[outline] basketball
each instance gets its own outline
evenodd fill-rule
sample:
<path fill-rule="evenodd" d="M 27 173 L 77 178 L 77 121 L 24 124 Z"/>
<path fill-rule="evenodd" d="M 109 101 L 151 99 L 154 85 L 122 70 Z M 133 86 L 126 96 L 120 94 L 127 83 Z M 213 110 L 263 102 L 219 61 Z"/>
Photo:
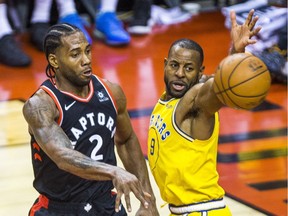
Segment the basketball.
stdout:
<path fill-rule="evenodd" d="M 220 101 L 227 106 L 232 108 L 248 110 L 254 108 L 262 103 L 267 95 L 271 84 L 271 80 L 270 73 L 266 66 L 264 62 L 257 57 L 253 55 L 245 53 L 239 53 L 230 55 L 222 60 L 218 66 L 214 78 L 213 89 L 217 96 Z"/>

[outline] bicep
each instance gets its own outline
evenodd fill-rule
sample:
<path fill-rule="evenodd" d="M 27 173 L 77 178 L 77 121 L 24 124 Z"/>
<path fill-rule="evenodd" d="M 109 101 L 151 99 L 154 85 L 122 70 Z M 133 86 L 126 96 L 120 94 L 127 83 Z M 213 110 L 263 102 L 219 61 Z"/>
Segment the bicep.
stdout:
<path fill-rule="evenodd" d="M 115 138 L 115 142 L 118 144 L 123 144 L 127 142 L 131 136 L 133 132 L 133 129 L 131 124 L 130 117 L 126 108 L 126 97 L 124 100 L 124 93 L 121 102 L 121 104 L 118 103 L 118 108 L 117 121 Z"/>
<path fill-rule="evenodd" d="M 119 113 L 117 119 L 117 129 L 116 129 L 118 140 L 119 142 L 123 143 L 127 138 L 131 132 L 132 128 L 130 121 L 130 118 L 127 112 L 122 112 L 124 113 Z"/>
<path fill-rule="evenodd" d="M 127 109 L 127 100 L 125 95 L 121 87 L 117 84 L 108 81 L 106 82 L 112 92 L 114 98 L 116 103 L 117 111 L 117 121 L 115 137 L 115 143 L 118 144 L 124 144 L 130 139 L 133 134 L 133 129 L 131 124 L 129 115 Z"/>

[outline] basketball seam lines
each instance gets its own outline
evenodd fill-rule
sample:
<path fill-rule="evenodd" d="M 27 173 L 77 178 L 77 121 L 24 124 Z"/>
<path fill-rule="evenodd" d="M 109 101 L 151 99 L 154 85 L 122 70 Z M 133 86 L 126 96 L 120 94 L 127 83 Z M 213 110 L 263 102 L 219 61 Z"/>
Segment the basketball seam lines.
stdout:
<path fill-rule="evenodd" d="M 231 89 L 229 88 L 230 89 L 226 89 L 217 93 L 216 94 L 216 95 L 220 94 L 224 103 L 226 104 L 227 103 L 224 96 L 221 94 L 224 93 L 227 97 L 234 105 L 238 106 L 230 97 L 227 93 L 227 90 Z M 227 59 L 223 62 L 222 63 L 220 67 L 220 80 L 222 87 L 223 90 L 224 88 L 222 76 L 222 66 L 225 65 L 225 64 L 227 60 Z M 230 77 L 239 65 L 240 64 L 246 59 L 250 57 L 251 56 L 248 56 L 246 57 L 236 65 L 235 66 L 230 75 L 228 79 L 229 82 Z"/>
<path fill-rule="evenodd" d="M 237 93 L 233 91 L 233 87 L 234 88 L 240 85 L 241 85 L 241 84 L 253 79 L 258 76 L 262 74 L 267 71 L 267 69 L 262 72 L 252 77 L 251 77 L 248 79 L 237 84 L 233 86 L 229 87 L 229 89 L 234 95 L 244 97 L 252 97 L 250 98 L 255 97 L 261 96 L 266 94 L 267 92 L 262 93 L 262 94 L 250 96 L 245 96 L 238 94 Z"/>
<path fill-rule="evenodd" d="M 267 70 L 267 69 L 258 74 L 252 77 L 251 77 L 248 79 L 236 84 L 237 85 L 231 86 L 227 87 L 229 88 L 223 89 L 223 90 L 216 93 L 216 95 L 226 92 L 228 90 L 229 90 L 235 94 L 235 95 L 244 97 L 246 96 L 240 95 L 238 94 L 233 91 L 233 87 L 234 88 L 252 79 L 253 79 L 258 76 L 266 72 Z M 256 97 L 266 94 L 267 92 L 264 93 L 259 95 L 249 96 L 246 97 L 254 97 L 254 96 Z M 216 84 L 218 87 L 217 83 Z"/>
<path fill-rule="evenodd" d="M 248 82 L 256 77 L 260 76 L 261 75 L 267 71 L 269 72 L 267 68 L 263 71 L 254 75 L 254 76 L 242 81 L 243 82 L 238 83 L 233 86 L 230 86 L 230 81 L 233 74 L 240 64 L 244 61 L 253 56 L 248 56 L 243 59 L 237 64 L 235 65 L 228 78 L 228 88 L 225 89 L 223 81 L 222 71 L 223 67 L 227 60 L 221 63 L 223 64 L 219 65 L 220 74 L 219 81 L 221 83 L 217 83 L 215 79 L 214 81 L 216 86 L 218 90 L 217 94 L 215 91 L 215 93 L 218 97 L 220 94 L 223 101 L 225 104 L 229 101 L 226 100 L 228 100 L 237 107 L 241 109 L 245 109 L 245 108 L 235 102 L 234 101 L 229 95 L 228 92 L 229 91 L 235 95 L 236 96 L 248 98 L 251 98 L 260 97 L 267 94 L 268 91 L 265 92 L 258 95 L 247 96 L 238 94 L 234 91 L 232 90 L 234 89 L 238 86 L 246 82 Z M 223 90 L 219 91 L 221 89 L 218 87 L 220 87 L 221 85 Z M 224 95 L 225 93 L 225 97 Z"/>

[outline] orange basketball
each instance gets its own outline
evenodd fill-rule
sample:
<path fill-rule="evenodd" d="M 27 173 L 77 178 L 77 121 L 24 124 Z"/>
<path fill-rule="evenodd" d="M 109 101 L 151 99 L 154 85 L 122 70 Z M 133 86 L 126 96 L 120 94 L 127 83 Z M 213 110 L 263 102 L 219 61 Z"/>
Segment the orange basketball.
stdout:
<path fill-rule="evenodd" d="M 220 63 L 215 74 L 213 88 L 217 96 L 222 103 L 232 108 L 243 109 L 247 110 L 256 107 L 264 101 L 267 94 L 271 85 L 271 80 L 270 73 L 266 66 L 264 62 L 255 56 L 245 53 L 238 53 L 229 56 L 223 59 Z"/>

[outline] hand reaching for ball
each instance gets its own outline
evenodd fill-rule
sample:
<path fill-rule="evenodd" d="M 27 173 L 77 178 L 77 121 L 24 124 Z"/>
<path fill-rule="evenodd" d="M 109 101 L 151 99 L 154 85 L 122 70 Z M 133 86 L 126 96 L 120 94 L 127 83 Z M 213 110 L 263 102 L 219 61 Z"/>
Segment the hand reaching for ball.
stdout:
<path fill-rule="evenodd" d="M 245 52 L 245 47 L 250 44 L 254 44 L 258 41 L 252 37 L 256 36 L 261 29 L 261 26 L 258 26 L 254 29 L 255 25 L 259 18 L 258 16 L 253 17 L 254 13 L 254 9 L 253 9 L 249 12 L 248 16 L 243 24 L 244 25 L 238 25 L 236 21 L 236 16 L 235 11 L 231 11 L 230 14 L 231 24 L 231 34 L 230 32 L 232 42 L 232 46 L 229 54 Z"/>

